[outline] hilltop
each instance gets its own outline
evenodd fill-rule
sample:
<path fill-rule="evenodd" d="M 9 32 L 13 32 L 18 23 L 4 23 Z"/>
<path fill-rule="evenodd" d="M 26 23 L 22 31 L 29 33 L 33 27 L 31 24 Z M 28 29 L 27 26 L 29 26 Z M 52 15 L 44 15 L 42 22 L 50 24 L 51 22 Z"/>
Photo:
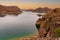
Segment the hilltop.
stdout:
<path fill-rule="evenodd" d="M 16 6 L 8 6 L 0 5 L 0 15 L 4 16 L 3 15 L 5 14 L 16 15 L 20 14 L 22 12 L 20 8 Z"/>

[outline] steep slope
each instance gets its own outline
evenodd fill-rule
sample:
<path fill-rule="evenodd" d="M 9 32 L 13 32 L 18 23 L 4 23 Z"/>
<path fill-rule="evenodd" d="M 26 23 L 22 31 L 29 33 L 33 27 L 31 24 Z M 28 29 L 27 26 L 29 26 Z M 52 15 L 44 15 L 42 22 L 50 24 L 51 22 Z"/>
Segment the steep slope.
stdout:
<path fill-rule="evenodd" d="M 55 33 L 54 31 L 56 28 L 60 28 L 60 10 L 59 12 L 60 9 L 54 9 L 54 12 L 53 13 L 49 13 L 43 16 L 42 19 L 42 23 L 40 24 L 39 35 L 40 38 L 44 38 L 42 40 L 45 38 L 47 39 L 45 40 L 54 40 L 58 38 Z"/>

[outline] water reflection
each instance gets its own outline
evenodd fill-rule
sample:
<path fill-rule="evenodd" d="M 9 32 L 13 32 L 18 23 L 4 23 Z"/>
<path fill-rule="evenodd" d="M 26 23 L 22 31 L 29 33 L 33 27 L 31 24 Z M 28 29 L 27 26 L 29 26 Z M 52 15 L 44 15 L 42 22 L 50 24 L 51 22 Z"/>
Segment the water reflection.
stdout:
<path fill-rule="evenodd" d="M 0 13 L 0 17 L 4 17 L 8 15 L 10 15 L 17 16 L 21 14 L 22 13 L 18 14 L 18 13 L 13 14 L 15 13 L 7 14 Z"/>
<path fill-rule="evenodd" d="M 5 17 L 7 15 L 1 14 L 0 13 L 0 17 Z"/>
<path fill-rule="evenodd" d="M 17 16 L 9 15 L 4 16 L 6 17 L 0 18 L 0 40 L 6 40 L 10 38 L 19 37 L 21 37 L 29 35 L 37 32 L 37 30 L 35 26 L 35 23 L 38 18 L 39 17 L 32 12 L 27 12 L 23 11 L 23 13 Z"/>

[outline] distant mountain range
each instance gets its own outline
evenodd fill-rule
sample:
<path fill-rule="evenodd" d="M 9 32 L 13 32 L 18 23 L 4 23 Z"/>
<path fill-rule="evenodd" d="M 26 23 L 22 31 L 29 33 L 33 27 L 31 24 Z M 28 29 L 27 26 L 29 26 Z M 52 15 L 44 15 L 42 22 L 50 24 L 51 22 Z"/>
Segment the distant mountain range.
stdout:
<path fill-rule="evenodd" d="M 3 14 L 15 15 L 17 15 L 23 12 L 21 10 L 19 7 L 15 6 L 8 6 L 0 5 L 0 16 L 3 16 Z M 42 8 L 40 7 L 35 9 L 23 10 L 26 11 L 30 11 L 40 13 L 46 13 L 59 12 L 60 14 L 60 8 L 51 9 L 51 8 L 46 7 Z M 4 16 L 5 16 L 6 15 L 4 15 Z"/>
<path fill-rule="evenodd" d="M 44 13 L 48 13 L 54 11 L 51 9 L 46 7 L 44 8 L 38 8 L 33 11 L 33 12 Z"/>
<path fill-rule="evenodd" d="M 58 12 L 59 11 L 60 13 L 60 8 L 51 9 L 51 8 L 46 7 L 42 8 L 41 7 L 34 9 L 24 10 L 26 11 L 30 11 L 40 13 L 50 13 L 57 11 Z M 55 10 L 56 11 L 54 11 L 54 10 Z"/>

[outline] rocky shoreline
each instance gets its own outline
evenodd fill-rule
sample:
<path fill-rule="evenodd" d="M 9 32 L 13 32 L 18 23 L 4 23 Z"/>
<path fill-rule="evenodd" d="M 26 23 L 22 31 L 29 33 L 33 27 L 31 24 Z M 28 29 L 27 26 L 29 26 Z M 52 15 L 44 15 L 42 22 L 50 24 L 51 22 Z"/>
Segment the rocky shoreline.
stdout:
<path fill-rule="evenodd" d="M 37 33 L 31 36 L 28 36 L 23 38 L 19 38 L 16 40 L 39 40 L 39 36 L 38 38 L 39 34 Z"/>
<path fill-rule="evenodd" d="M 39 18 L 36 22 L 36 26 L 38 30 L 38 34 L 36 35 L 37 34 L 23 38 L 16 39 L 19 40 L 60 40 L 60 37 L 57 37 L 54 31 L 55 29 L 60 28 L 60 9 L 55 9 L 54 12 L 50 13 L 47 14 L 42 16 L 42 18 Z"/>

